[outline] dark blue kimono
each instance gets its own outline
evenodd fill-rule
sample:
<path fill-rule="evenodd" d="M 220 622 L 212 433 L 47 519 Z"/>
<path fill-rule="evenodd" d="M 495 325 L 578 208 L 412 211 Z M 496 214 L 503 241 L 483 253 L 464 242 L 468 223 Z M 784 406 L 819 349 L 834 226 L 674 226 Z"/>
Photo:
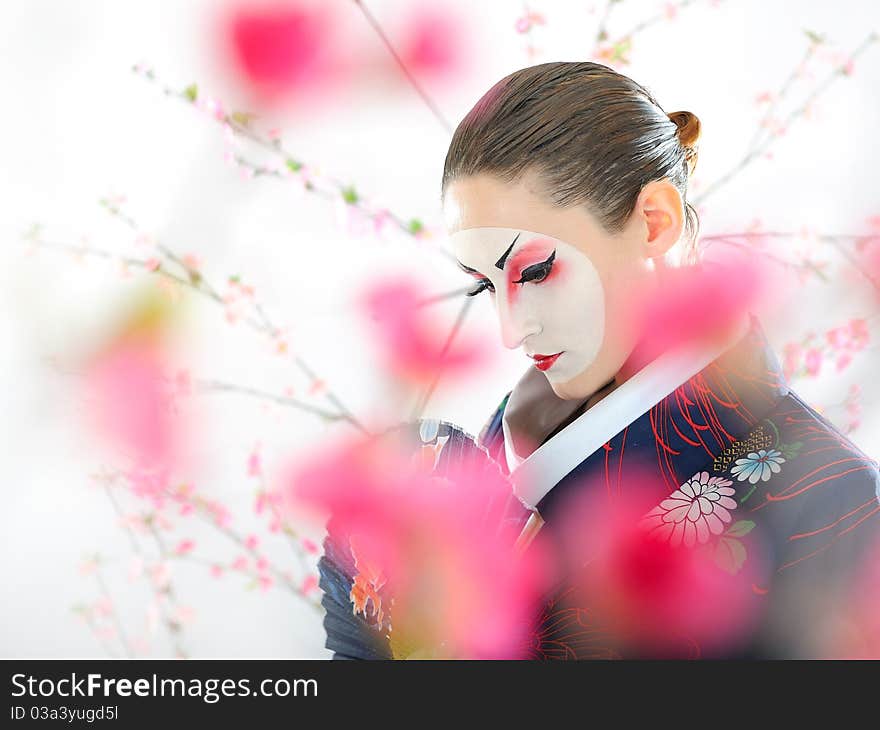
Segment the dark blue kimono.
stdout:
<path fill-rule="evenodd" d="M 824 621 L 846 607 L 880 533 L 880 476 L 878 465 L 791 390 L 756 318 L 751 317 L 746 335 L 589 454 L 533 505 L 544 521 L 540 532 L 551 540 L 562 525 L 570 496 L 583 489 L 601 490 L 606 496 L 625 495 L 628 489 L 653 489 L 647 503 L 658 505 L 645 517 L 659 535 L 674 544 L 712 546 L 731 574 L 756 557 L 761 567 L 752 586 L 759 617 L 746 639 L 719 653 L 690 644 L 674 656 L 711 657 L 811 657 L 820 651 L 813 638 Z M 584 623 L 592 608 L 563 581 L 551 591 L 535 619 L 529 659 L 638 658 L 600 627 Z M 352 563 L 342 539 L 333 539 L 332 522 L 319 568 L 326 609 L 327 644 L 337 658 L 391 658 L 387 635 L 369 629 L 350 609 Z M 504 473 L 508 473 L 502 423 L 509 392 L 476 439 Z M 526 505 L 511 493 L 506 519 L 519 529 L 531 514 Z M 458 453 L 467 442 L 452 427 L 449 453 Z M 710 510 L 691 508 L 699 494 L 712 498 Z M 659 476 L 648 485 L 637 477 L 647 469 Z"/>
<path fill-rule="evenodd" d="M 653 518 L 669 539 L 680 544 L 698 544 L 709 537 L 719 543 L 732 572 L 754 551 L 759 551 L 764 574 L 755 586 L 761 620 L 750 639 L 731 656 L 756 657 L 812 656 L 816 646 L 810 635 L 833 612 L 844 609 L 880 535 L 880 477 L 879 466 L 787 386 L 779 364 L 756 318 L 751 317 L 747 335 L 588 456 L 535 505 L 551 534 L 561 519 L 571 493 L 587 484 L 610 495 L 620 494 L 639 480 L 627 478 L 634 470 L 648 468 L 661 475 Z M 602 632 L 584 631 L 570 605 L 551 597 L 536 632 L 534 658 L 579 658 L 617 656 L 616 648 L 595 637 Z M 710 480 L 725 486 L 724 530 L 710 530 L 698 510 L 697 521 L 689 521 L 687 505 L 693 494 Z M 502 418 L 509 393 L 480 434 L 479 441 L 505 470 Z"/>

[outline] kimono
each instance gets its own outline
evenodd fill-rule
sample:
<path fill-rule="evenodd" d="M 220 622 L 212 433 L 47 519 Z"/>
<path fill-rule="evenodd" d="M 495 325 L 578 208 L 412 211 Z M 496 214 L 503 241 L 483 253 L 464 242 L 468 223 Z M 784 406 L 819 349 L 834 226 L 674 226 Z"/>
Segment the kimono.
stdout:
<path fill-rule="evenodd" d="M 554 397 L 542 373 L 530 370 L 506 396 L 479 434 L 478 441 L 512 478 L 519 498 L 541 515 L 541 531 L 553 532 L 561 522 L 573 491 L 599 488 L 612 497 L 641 484 L 636 476 L 648 468 L 659 477 L 651 482 L 656 506 L 646 517 L 673 545 L 715 545 L 728 570 L 735 572 L 755 554 L 761 558 L 761 572 L 753 587 L 760 617 L 748 640 L 717 657 L 752 658 L 812 657 L 817 647 L 809 640 L 817 626 L 858 594 L 860 577 L 874 550 L 880 547 L 880 475 L 877 464 L 789 388 L 757 318 L 750 314 L 733 343 L 717 352 L 702 347 L 655 359 L 560 430 L 552 425 L 577 405 Z M 623 656 L 583 619 L 589 606 L 569 605 L 561 592 L 549 598 L 535 632 L 532 659 L 570 659 Z M 687 508 L 702 495 L 712 496 L 710 511 Z M 531 454 L 518 453 L 518 441 L 540 444 Z M 698 646 L 686 656 L 702 656 Z"/>
<path fill-rule="evenodd" d="M 572 497 L 591 489 L 612 500 L 635 490 L 652 490 L 639 496 L 654 508 L 645 512 L 646 523 L 660 539 L 679 547 L 708 549 L 732 575 L 755 566 L 750 598 L 758 608 L 747 636 L 730 648 L 716 649 L 688 643 L 671 656 L 719 658 L 811 657 L 821 652 L 812 640 L 825 620 L 848 606 L 880 533 L 880 475 L 879 466 L 789 388 L 757 318 L 749 314 L 736 334 L 722 344 L 681 347 L 657 357 L 609 392 L 580 403 L 557 398 L 543 374 L 532 367 L 504 398 L 481 430 L 475 443 L 512 483 L 506 519 L 526 542 L 535 534 L 552 541 L 564 528 Z M 534 620 L 526 659 L 641 658 L 607 631 L 585 595 L 563 580 L 547 593 Z M 369 632 L 347 608 L 355 567 L 348 552 L 328 538 L 319 567 L 326 615 L 327 645 L 337 658 L 391 658 L 388 642 L 376 632 Z M 467 443 L 453 427 L 446 429 L 447 451 L 458 453 Z M 648 483 L 640 478 L 646 471 L 655 476 Z"/>

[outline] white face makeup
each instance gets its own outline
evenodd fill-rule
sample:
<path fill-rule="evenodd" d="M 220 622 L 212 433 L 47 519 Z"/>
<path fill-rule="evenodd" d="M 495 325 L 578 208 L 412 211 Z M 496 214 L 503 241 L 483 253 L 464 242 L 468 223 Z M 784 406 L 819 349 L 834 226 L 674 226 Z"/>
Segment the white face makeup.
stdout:
<path fill-rule="evenodd" d="M 475 227 L 457 231 L 450 236 L 453 250 L 462 268 L 475 278 L 473 294 L 487 290 L 494 301 L 499 319 L 503 344 L 510 348 L 520 347 L 551 384 L 563 384 L 581 374 L 593 363 L 601 349 L 605 332 L 605 295 L 598 271 L 588 256 L 574 245 L 537 232 L 501 227 Z"/>

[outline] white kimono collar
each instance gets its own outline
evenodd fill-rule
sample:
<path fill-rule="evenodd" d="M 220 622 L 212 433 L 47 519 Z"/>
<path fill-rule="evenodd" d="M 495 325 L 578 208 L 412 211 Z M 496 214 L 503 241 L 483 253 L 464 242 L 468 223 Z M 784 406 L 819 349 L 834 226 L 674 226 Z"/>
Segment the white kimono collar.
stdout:
<path fill-rule="evenodd" d="M 746 319 L 739 324 L 731 338 L 713 347 L 702 343 L 690 343 L 664 353 L 638 371 L 550 439 L 522 459 L 512 424 L 526 415 L 537 421 L 530 425 L 531 436 L 538 444 L 558 424 L 580 406 L 583 401 L 568 401 L 556 397 L 544 375 L 532 368 L 521 378 L 512 391 L 502 416 L 505 455 L 516 494 L 532 508 L 560 481 L 576 467 L 618 433 L 715 360 L 747 332 L 750 321 Z"/>

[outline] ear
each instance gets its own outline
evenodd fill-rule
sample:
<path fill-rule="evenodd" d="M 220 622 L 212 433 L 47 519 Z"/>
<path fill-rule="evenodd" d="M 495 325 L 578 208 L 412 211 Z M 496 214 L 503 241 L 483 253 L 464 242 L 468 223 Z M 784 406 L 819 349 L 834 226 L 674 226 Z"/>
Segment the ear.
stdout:
<path fill-rule="evenodd" d="M 637 201 L 634 212 L 645 228 L 644 251 L 645 258 L 653 258 L 664 255 L 680 239 L 684 226 L 684 208 L 681 195 L 677 189 L 667 178 L 648 183 L 644 186 Z"/>

